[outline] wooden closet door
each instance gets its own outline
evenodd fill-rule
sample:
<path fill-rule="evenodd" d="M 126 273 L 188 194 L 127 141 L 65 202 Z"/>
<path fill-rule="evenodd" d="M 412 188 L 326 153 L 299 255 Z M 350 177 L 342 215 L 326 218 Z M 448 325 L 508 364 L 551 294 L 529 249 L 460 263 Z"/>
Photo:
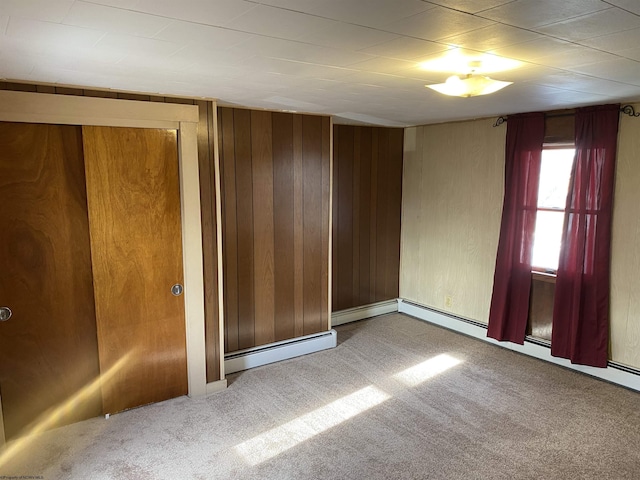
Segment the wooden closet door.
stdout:
<path fill-rule="evenodd" d="M 100 390 L 93 389 L 93 394 L 80 398 L 78 394 L 98 378 L 99 373 L 84 170 L 80 127 L 0 122 L 0 216 L 2 227 L 0 238 L 0 306 L 11 308 L 12 314 L 8 321 L 0 322 L 0 392 L 7 439 L 14 438 L 34 420 L 47 417 L 46 427 L 53 427 L 101 415 Z M 50 410 L 74 398 L 80 399 L 55 420 Z"/>
<path fill-rule="evenodd" d="M 99 351 L 101 372 L 111 379 L 103 385 L 104 413 L 110 413 L 187 394 L 187 378 L 184 297 L 172 295 L 173 284 L 183 284 L 183 275 L 177 135 L 175 130 L 142 129 L 106 127 L 83 127 L 83 131 Z"/>

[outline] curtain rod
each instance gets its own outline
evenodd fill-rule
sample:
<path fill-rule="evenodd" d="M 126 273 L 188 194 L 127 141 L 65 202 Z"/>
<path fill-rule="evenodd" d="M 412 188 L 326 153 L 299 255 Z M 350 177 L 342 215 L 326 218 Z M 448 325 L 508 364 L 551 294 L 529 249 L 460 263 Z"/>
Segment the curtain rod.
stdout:
<path fill-rule="evenodd" d="M 632 117 L 640 117 L 640 112 L 636 112 L 633 106 L 628 104 L 621 107 L 620 110 L 621 113 L 628 115 Z M 508 116 L 499 116 L 493 125 L 493 127 L 499 126 L 508 121 Z M 550 118 L 570 116 L 574 115 L 574 113 L 558 113 L 556 114 L 545 114 L 545 118 Z"/>

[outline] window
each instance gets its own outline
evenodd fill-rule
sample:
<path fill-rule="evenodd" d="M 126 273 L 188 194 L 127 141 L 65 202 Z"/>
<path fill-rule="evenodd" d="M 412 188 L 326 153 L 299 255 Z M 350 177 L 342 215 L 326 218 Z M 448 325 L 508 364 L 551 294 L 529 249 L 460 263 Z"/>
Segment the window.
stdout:
<path fill-rule="evenodd" d="M 532 260 L 532 270 L 553 273 L 557 271 L 565 209 L 570 177 L 575 151 L 574 147 L 545 147 L 542 152 L 541 168 L 538 195 L 538 201 Z"/>

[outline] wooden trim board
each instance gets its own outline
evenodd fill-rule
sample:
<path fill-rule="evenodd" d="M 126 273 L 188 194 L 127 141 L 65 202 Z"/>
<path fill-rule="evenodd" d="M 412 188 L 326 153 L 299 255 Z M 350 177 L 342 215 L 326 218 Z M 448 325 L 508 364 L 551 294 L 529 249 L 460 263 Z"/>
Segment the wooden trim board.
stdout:
<path fill-rule="evenodd" d="M 174 104 L 89 97 L 83 97 L 12 91 L 0 91 L 0 120 L 4 121 L 84 125 L 156 128 L 179 128 L 179 122 L 198 122 L 198 109 L 191 105 Z"/>
<path fill-rule="evenodd" d="M 180 122 L 179 137 L 182 216 L 183 259 L 185 278 L 185 311 L 188 369 L 189 396 L 198 396 L 206 394 L 206 353 L 204 329 L 205 322 L 204 305 L 204 287 L 202 245 L 198 158 L 197 145 L 197 123 L 187 122 Z"/>
<path fill-rule="evenodd" d="M 223 262 L 223 245 L 221 199 L 221 174 L 220 170 L 218 120 L 217 110 L 218 111 L 216 102 L 212 102 L 213 113 L 212 118 L 214 131 L 213 136 L 214 172 L 215 189 L 216 221 L 217 262 L 218 286 L 218 322 L 219 328 L 220 376 L 221 380 L 225 378 L 225 371 L 223 358 L 224 354 L 224 298 L 223 289 L 224 285 Z"/>
<path fill-rule="evenodd" d="M 217 381 L 209 382 L 206 387 L 206 391 L 207 395 L 219 392 L 227 388 L 227 381 L 226 379 L 222 379 Z M 225 362 L 221 362 L 222 364 Z"/>

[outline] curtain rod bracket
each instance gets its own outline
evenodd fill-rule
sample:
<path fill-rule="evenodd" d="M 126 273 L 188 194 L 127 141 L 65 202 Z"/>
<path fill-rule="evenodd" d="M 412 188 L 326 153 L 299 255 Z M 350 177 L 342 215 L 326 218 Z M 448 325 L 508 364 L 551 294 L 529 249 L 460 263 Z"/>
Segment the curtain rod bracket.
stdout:
<path fill-rule="evenodd" d="M 620 112 L 621 112 L 632 117 L 640 117 L 640 112 L 636 112 L 633 106 L 629 104 L 628 104 L 626 105 L 625 105 L 620 108 Z"/>
<path fill-rule="evenodd" d="M 499 116 L 493 125 L 493 127 L 496 127 L 501 125 L 506 122 L 507 122 L 507 117 L 505 116 Z"/>

